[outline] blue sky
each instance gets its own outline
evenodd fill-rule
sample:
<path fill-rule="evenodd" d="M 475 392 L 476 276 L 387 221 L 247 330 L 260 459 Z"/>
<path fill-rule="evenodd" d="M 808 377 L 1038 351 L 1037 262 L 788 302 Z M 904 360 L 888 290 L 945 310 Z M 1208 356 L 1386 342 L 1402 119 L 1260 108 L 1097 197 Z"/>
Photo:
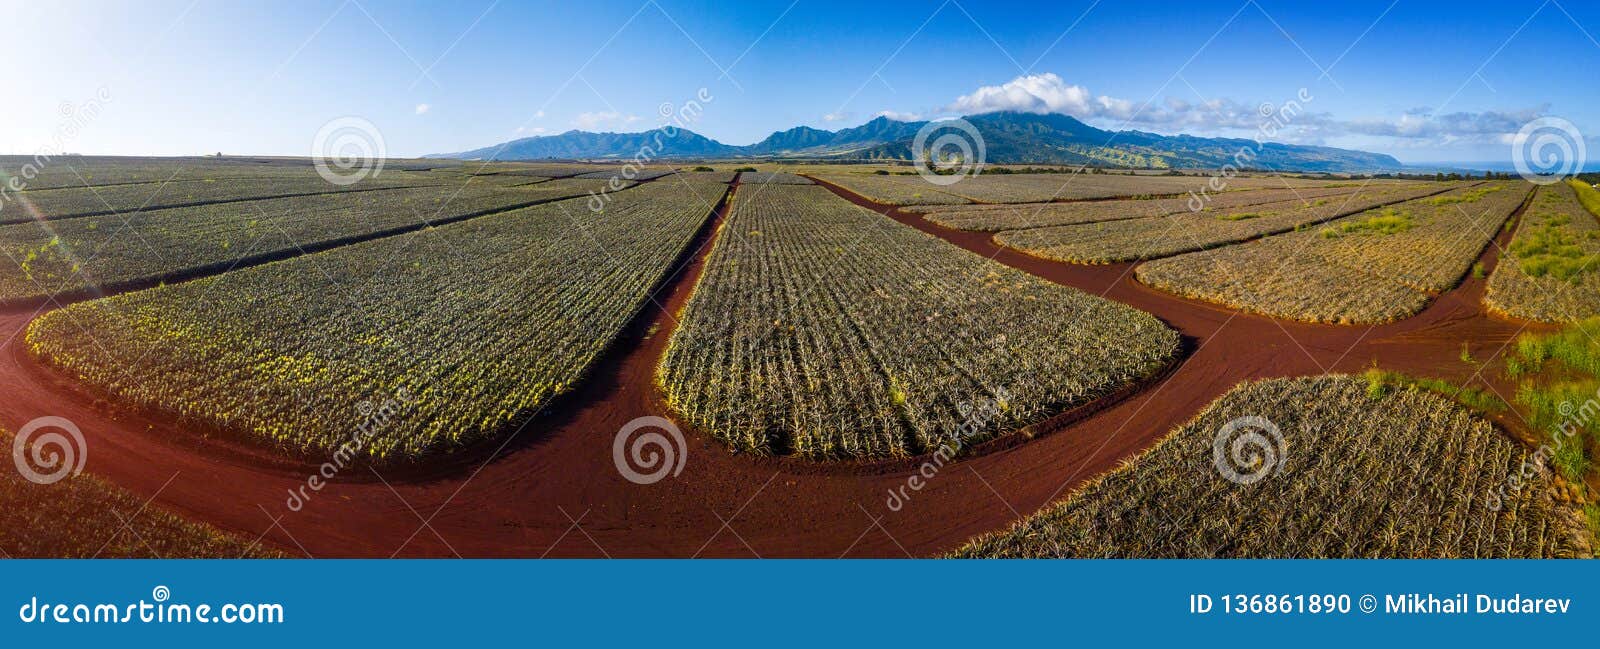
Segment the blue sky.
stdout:
<path fill-rule="evenodd" d="M 391 156 L 454 151 L 569 129 L 634 131 L 656 126 L 662 105 L 682 106 L 704 88 L 711 97 L 690 129 L 731 144 L 749 144 L 776 130 L 800 124 L 832 129 L 856 125 L 878 114 L 933 116 L 1002 109 L 1067 112 L 1101 127 L 1203 135 L 1251 135 L 1262 103 L 1281 105 L 1305 89 L 1311 100 L 1278 139 L 1388 152 L 1405 161 L 1488 161 L 1509 159 L 1508 135 L 1535 116 L 1560 116 L 1588 134 L 1600 134 L 1600 105 L 1592 84 L 1600 63 L 1600 7 L 1574 0 L 1555 2 L 1179 2 L 1151 5 L 1092 0 L 1043 3 L 943 2 L 689 2 L 680 0 L 552 3 L 481 0 L 438 3 L 327 0 L 273 3 L 151 0 L 139 3 L 7 2 L 8 96 L 0 105 L 0 153 L 27 153 L 58 143 L 67 151 L 94 154 L 308 154 L 318 129 L 330 120 L 354 114 L 376 125 Z"/>

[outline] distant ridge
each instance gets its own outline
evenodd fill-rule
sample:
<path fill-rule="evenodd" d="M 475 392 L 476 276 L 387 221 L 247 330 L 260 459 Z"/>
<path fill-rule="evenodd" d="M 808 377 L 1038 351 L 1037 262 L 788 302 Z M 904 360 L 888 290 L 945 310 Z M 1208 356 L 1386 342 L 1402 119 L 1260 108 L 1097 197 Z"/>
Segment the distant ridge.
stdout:
<path fill-rule="evenodd" d="M 1296 172 L 1395 172 L 1404 166 L 1390 155 L 1329 147 L 1266 143 L 1258 145 L 1249 139 L 1170 136 L 1131 130 L 1115 132 L 1095 128 L 1067 115 L 997 112 L 966 117 L 983 139 L 988 164 L 1089 164 L 1094 166 L 1186 169 L 1213 168 L 1236 162 L 1236 154 L 1248 149 L 1245 167 Z M 425 156 L 474 160 L 601 159 L 632 159 L 642 150 L 650 149 L 652 158 L 793 158 L 867 160 L 911 160 L 914 136 L 928 121 L 905 122 L 880 116 L 860 126 L 833 131 L 800 126 L 774 133 L 756 144 L 744 146 L 727 145 L 685 129 L 658 129 L 637 133 L 596 133 L 574 130 L 555 135 L 531 137 L 464 152 Z"/>

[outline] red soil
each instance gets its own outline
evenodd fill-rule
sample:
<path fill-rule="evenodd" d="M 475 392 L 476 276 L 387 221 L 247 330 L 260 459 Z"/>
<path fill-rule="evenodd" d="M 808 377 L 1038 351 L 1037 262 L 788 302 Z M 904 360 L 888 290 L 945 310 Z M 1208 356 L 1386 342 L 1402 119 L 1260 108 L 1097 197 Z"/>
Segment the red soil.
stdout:
<path fill-rule="evenodd" d="M 298 554 L 317 556 L 728 556 L 928 556 L 952 549 L 973 535 L 1002 528 L 1152 443 L 1237 383 L 1248 379 L 1360 371 L 1369 365 L 1456 380 L 1468 380 L 1475 370 L 1457 358 L 1465 340 L 1477 359 L 1492 359 L 1525 325 L 1488 317 L 1480 304 L 1485 280 L 1468 278 L 1415 317 L 1375 328 L 1310 325 L 1248 315 L 1163 293 L 1135 282 L 1131 265 L 1071 266 L 1034 258 L 992 245 L 987 234 L 952 231 L 823 183 L 837 194 L 1001 263 L 1154 313 L 1185 336 L 1187 356 L 1171 371 L 1135 392 L 1026 443 L 994 443 L 976 457 L 945 465 L 896 513 L 885 506 L 889 490 L 903 487 L 915 468 L 906 463 L 835 466 L 734 455 L 709 437 L 685 427 L 688 457 L 682 475 L 641 486 L 622 479 L 612 461 L 612 441 L 618 429 L 638 416 L 671 416 L 653 382 L 653 371 L 696 279 L 710 239 L 704 236 L 697 251 L 578 393 L 513 436 L 503 450 L 471 449 L 428 473 L 352 468 L 314 495 L 301 512 L 287 510 L 288 491 L 302 487 L 315 467 L 277 460 L 150 415 L 125 412 L 38 363 L 25 351 L 21 333 L 35 313 L 0 314 L 0 419 L 11 431 L 39 416 L 65 416 L 83 428 L 89 449 L 87 469 L 176 512 Z M 1499 247 L 1488 246 L 1481 261 L 1492 271 Z"/>

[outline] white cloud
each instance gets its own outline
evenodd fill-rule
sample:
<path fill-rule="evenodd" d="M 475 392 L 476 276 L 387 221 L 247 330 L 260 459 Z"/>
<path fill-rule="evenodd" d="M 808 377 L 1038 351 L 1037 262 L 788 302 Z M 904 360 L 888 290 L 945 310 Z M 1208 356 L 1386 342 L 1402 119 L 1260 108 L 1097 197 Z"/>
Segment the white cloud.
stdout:
<path fill-rule="evenodd" d="M 573 121 L 574 125 L 583 130 L 595 130 L 600 128 L 625 126 L 641 120 L 637 115 L 626 115 L 613 111 L 603 111 L 601 112 L 587 112 L 579 114 Z"/>
<path fill-rule="evenodd" d="M 884 110 L 875 114 L 873 118 L 880 117 L 886 117 L 892 120 L 907 122 L 921 121 L 925 118 L 920 113 L 910 112 L 903 112 L 888 110 Z"/>
<path fill-rule="evenodd" d="M 846 111 L 827 113 L 821 119 L 826 122 L 836 122 L 848 120 L 853 116 L 853 113 Z"/>
<path fill-rule="evenodd" d="M 525 134 L 528 135 L 542 135 L 548 133 L 548 129 L 541 127 L 518 127 L 514 132 L 514 134 L 521 135 Z"/>
<path fill-rule="evenodd" d="M 1326 112 L 1315 112 L 1315 96 L 1308 101 L 1299 100 L 1300 89 L 1289 89 L 1280 97 L 1266 97 L 1267 103 L 1242 102 L 1225 98 L 1192 101 L 1169 96 L 1160 102 L 1140 102 L 1092 93 L 1087 87 L 1068 83 L 1055 73 L 1023 75 L 1003 84 L 980 87 L 934 112 L 968 115 L 1005 111 L 1066 114 L 1106 128 L 1152 130 L 1169 134 L 1225 135 L 1251 137 L 1266 129 L 1271 134 L 1265 140 L 1294 143 L 1320 143 L 1338 137 L 1378 137 L 1396 146 L 1447 145 L 1462 142 L 1506 142 L 1525 122 L 1549 114 L 1550 105 L 1519 109 L 1435 114 L 1427 107 L 1411 108 L 1395 116 L 1338 119 Z M 1292 101 L 1298 109 L 1279 126 L 1271 118 Z M 904 120 L 920 119 L 918 114 L 884 111 L 878 114 Z"/>
<path fill-rule="evenodd" d="M 424 103 L 420 103 L 415 108 L 415 115 L 423 115 L 428 113 L 431 109 L 431 105 Z"/>
<path fill-rule="evenodd" d="M 544 118 L 546 114 L 545 111 L 541 110 L 534 113 L 534 119 L 540 119 Z"/>
<path fill-rule="evenodd" d="M 1021 76 L 1007 83 L 996 86 L 983 86 L 971 93 L 960 97 L 946 107 L 947 111 L 968 115 L 1002 111 L 1012 111 L 1036 113 L 1059 113 L 1082 117 L 1094 116 L 1095 110 L 1095 100 L 1084 86 L 1066 84 L 1059 76 L 1053 73 Z"/>

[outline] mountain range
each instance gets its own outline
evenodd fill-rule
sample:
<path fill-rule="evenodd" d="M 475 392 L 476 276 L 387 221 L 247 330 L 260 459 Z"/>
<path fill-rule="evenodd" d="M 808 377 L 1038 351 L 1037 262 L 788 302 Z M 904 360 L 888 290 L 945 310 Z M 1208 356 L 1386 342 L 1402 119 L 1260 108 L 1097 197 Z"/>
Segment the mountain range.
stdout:
<path fill-rule="evenodd" d="M 983 139 L 986 164 L 1083 164 L 1106 167 L 1171 168 L 1218 168 L 1228 164 L 1254 169 L 1311 172 L 1389 172 L 1401 170 L 1402 164 L 1390 155 L 1329 147 L 1256 142 L 1250 139 L 1163 135 L 1132 130 L 1114 132 L 1098 129 L 1068 115 L 998 112 L 965 117 Z M 907 161 L 915 158 L 912 142 L 928 121 L 901 121 L 879 116 L 861 126 L 831 131 L 802 126 L 776 132 L 759 142 L 743 146 L 728 145 L 681 128 L 662 128 L 636 133 L 598 133 L 575 130 L 555 135 L 524 138 L 476 150 L 425 157 L 477 160 L 632 159 L 648 149 L 648 158 L 703 159 L 786 159 Z M 934 138 L 951 131 L 939 130 Z"/>

